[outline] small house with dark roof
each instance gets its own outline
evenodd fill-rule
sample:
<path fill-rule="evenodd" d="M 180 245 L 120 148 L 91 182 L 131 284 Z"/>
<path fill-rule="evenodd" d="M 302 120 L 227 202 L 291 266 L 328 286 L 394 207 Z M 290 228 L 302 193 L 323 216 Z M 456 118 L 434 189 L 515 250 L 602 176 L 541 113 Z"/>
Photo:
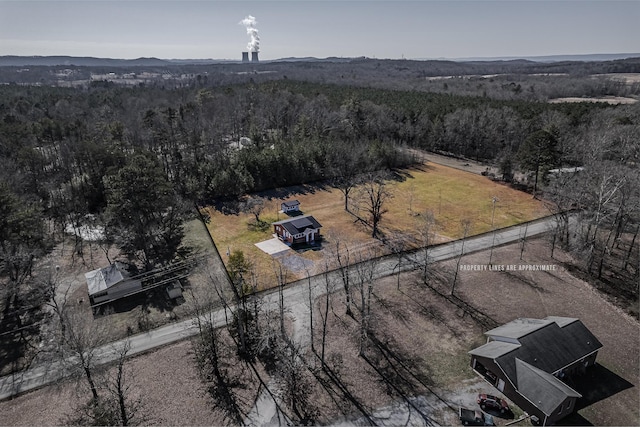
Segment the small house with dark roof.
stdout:
<path fill-rule="evenodd" d="M 308 215 L 306 216 L 301 216 L 279 221 L 273 223 L 275 233 L 279 239 L 290 245 L 305 243 L 313 243 L 320 239 L 320 228 L 323 226 L 312 216 Z"/>
<path fill-rule="evenodd" d="M 520 318 L 486 332 L 487 343 L 470 351 L 472 368 L 480 375 L 526 412 L 539 420 L 542 425 L 551 425 L 575 411 L 575 401 L 582 396 L 563 381 L 574 375 L 583 373 L 586 368 L 595 364 L 597 353 L 602 345 L 580 320 L 572 318 L 550 316 L 543 319 Z"/>
<path fill-rule="evenodd" d="M 288 200 L 281 203 L 281 209 L 283 213 L 294 212 L 299 212 L 300 202 L 297 200 Z"/>

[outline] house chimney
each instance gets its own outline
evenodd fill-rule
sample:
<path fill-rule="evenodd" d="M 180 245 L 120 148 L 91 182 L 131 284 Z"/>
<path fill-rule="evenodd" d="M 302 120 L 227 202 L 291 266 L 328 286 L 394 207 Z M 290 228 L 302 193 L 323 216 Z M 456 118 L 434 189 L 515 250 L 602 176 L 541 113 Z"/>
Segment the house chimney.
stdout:
<path fill-rule="evenodd" d="M 251 53 L 251 62 L 257 62 L 259 61 L 258 56 L 258 52 L 254 51 L 252 52 Z"/>
<path fill-rule="evenodd" d="M 248 52 L 242 52 L 242 60 L 243 64 L 245 62 L 249 62 L 249 57 Z"/>

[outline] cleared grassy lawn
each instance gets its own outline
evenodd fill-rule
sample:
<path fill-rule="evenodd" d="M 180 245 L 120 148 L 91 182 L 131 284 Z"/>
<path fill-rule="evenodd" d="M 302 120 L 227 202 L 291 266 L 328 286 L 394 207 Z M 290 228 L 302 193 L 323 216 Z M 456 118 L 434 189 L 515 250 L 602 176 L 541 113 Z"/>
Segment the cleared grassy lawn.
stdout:
<path fill-rule="evenodd" d="M 461 220 L 469 220 L 471 224 L 470 234 L 477 234 L 491 230 L 493 198 L 496 197 L 494 224 L 496 228 L 504 227 L 543 216 L 547 213 L 543 203 L 527 194 L 494 182 L 483 176 L 436 164 L 429 164 L 399 171 L 403 179 L 388 181 L 388 187 L 393 196 L 385 205 L 387 210 L 380 225 L 381 231 L 390 237 L 400 233 L 411 235 L 421 220 L 421 214 L 428 210 L 432 210 L 438 225 L 438 242 L 462 237 L 463 232 Z M 319 271 L 330 248 L 338 241 L 349 245 L 351 249 L 374 248 L 384 251 L 380 242 L 371 238 L 371 230 L 356 220 L 354 216 L 344 210 L 344 200 L 341 192 L 333 187 L 303 186 L 290 189 L 288 197 L 282 197 L 282 193 L 268 192 L 259 195 L 268 199 L 261 219 L 269 223 L 286 218 L 284 214 L 278 214 L 281 201 L 289 199 L 299 199 L 304 214 L 312 214 L 323 226 L 321 232 L 324 238 L 322 251 L 291 252 L 288 257 L 301 257 L 316 264 L 309 269 L 311 274 Z M 212 207 L 205 208 L 211 219 L 208 227 L 224 261 L 228 260 L 227 251 L 241 250 L 254 264 L 260 289 L 275 286 L 277 264 L 274 258 L 256 247 L 255 243 L 272 238 L 273 226 L 257 231 L 253 225 L 256 219 L 250 214 L 225 214 Z M 287 279 L 292 280 L 304 277 L 305 271 L 289 271 Z"/>
<path fill-rule="evenodd" d="M 529 194 L 515 190 L 482 176 L 437 164 L 430 163 L 419 167 L 402 171 L 407 178 L 401 182 L 391 182 L 390 186 L 393 190 L 394 197 L 387 206 L 389 210 L 383 220 L 383 228 L 392 224 L 394 228 L 408 230 L 415 228 L 415 221 L 412 214 L 423 213 L 428 210 L 432 211 L 438 224 L 439 234 L 453 239 L 462 237 L 463 231 L 461 221 L 467 219 L 471 221 L 470 235 L 491 231 L 493 198 L 496 197 L 494 224 L 496 229 L 535 219 L 548 214 L 544 204 Z"/>

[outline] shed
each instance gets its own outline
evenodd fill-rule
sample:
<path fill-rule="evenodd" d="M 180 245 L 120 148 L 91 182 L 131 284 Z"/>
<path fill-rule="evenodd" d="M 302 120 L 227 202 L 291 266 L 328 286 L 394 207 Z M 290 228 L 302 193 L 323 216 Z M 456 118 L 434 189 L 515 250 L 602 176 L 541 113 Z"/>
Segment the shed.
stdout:
<path fill-rule="evenodd" d="M 287 200 L 289 201 L 282 202 L 281 205 L 281 209 L 283 213 L 291 212 L 295 212 L 299 211 L 300 202 L 297 200 Z"/>

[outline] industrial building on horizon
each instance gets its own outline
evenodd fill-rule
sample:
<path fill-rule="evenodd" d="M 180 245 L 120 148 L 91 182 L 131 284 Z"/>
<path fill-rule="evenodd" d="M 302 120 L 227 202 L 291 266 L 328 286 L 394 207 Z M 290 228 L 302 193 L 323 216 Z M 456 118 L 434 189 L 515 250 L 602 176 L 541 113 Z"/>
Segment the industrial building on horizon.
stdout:
<path fill-rule="evenodd" d="M 249 52 L 245 52 L 242 52 L 242 61 L 243 63 L 254 62 L 259 62 L 258 52 L 256 51 L 252 51 L 251 54 L 251 60 L 249 60 Z"/>

